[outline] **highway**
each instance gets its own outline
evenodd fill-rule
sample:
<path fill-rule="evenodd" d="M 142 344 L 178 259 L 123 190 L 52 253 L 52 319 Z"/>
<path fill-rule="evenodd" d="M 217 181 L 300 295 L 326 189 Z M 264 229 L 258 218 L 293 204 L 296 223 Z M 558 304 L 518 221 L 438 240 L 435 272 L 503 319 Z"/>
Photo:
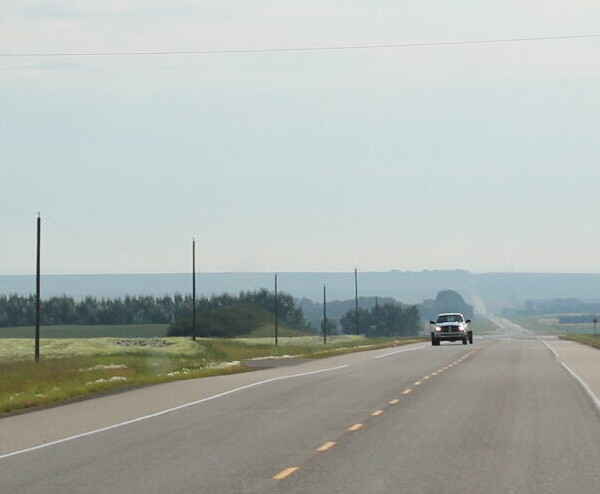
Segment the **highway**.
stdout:
<path fill-rule="evenodd" d="M 91 493 L 127 494 L 132 493 L 303 493 L 557 493 L 597 494 L 600 484 L 600 412 L 593 397 L 600 366 L 600 353 L 574 344 L 542 339 L 499 319 L 499 334 L 476 339 L 474 345 L 445 343 L 436 348 L 426 343 L 346 355 L 238 375 L 157 386 L 0 420 L 0 493 L 40 494 Z M 563 350 L 572 359 L 579 360 L 579 351 L 587 353 L 589 365 L 574 376 L 559 360 Z M 132 397 L 149 397 L 154 392 L 152 407 L 136 409 L 126 401 Z"/>

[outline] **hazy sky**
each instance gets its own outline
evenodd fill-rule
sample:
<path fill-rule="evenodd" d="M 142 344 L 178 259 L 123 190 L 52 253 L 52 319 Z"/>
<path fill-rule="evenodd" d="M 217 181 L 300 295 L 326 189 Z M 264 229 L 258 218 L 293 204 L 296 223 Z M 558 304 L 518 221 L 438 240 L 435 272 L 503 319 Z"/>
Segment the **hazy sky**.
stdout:
<path fill-rule="evenodd" d="M 35 212 L 42 211 L 44 267 L 46 273 L 184 272 L 190 268 L 191 237 L 196 235 L 198 268 L 203 271 L 305 271 L 454 269 L 600 272 L 600 38 L 536 42 L 321 52 L 119 57 L 0 57 L 0 274 L 23 274 L 35 271 Z M 597 0 L 412 1 L 287 0 L 130 0 L 0 0 L 0 53 L 211 50 L 403 43 L 600 34 L 600 5 Z"/>

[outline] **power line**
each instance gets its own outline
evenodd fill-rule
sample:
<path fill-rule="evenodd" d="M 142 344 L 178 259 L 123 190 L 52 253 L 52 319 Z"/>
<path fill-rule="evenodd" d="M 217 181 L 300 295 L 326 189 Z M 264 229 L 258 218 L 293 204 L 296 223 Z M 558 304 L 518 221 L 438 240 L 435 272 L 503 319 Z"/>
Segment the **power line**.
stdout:
<path fill-rule="evenodd" d="M 600 34 L 590 34 L 586 35 L 576 35 L 518 38 L 490 39 L 480 40 L 404 43 L 361 45 L 326 46 L 276 48 L 205 50 L 144 51 L 117 51 L 95 52 L 56 52 L 42 53 L 32 52 L 10 53 L 0 53 L 0 57 L 84 57 L 138 56 L 175 56 L 198 55 L 241 54 L 272 53 L 307 52 L 364 50 L 446 46 L 475 45 L 509 43 L 533 42 L 580 39 L 599 38 Z"/>
<path fill-rule="evenodd" d="M 62 230 L 84 241 L 109 250 L 117 252 L 133 254 L 146 253 L 162 253 L 171 252 L 175 246 L 175 243 L 172 248 L 167 247 L 163 248 L 139 248 L 135 249 L 129 248 L 124 248 L 83 234 L 65 225 L 50 217 L 45 216 L 45 220 Z"/>

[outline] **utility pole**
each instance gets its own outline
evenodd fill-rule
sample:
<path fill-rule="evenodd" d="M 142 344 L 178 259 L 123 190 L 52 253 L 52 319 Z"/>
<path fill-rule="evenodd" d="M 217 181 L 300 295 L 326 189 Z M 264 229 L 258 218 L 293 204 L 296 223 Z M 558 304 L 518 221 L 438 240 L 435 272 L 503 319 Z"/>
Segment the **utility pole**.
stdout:
<path fill-rule="evenodd" d="M 195 247 L 195 237 L 192 240 L 192 340 L 196 342 L 196 270 Z"/>
<path fill-rule="evenodd" d="M 359 323 L 358 302 L 358 292 L 357 273 L 357 269 L 356 266 L 354 271 L 355 291 L 355 316 L 356 334 L 359 334 Z"/>
<path fill-rule="evenodd" d="M 275 301 L 275 346 L 278 346 L 278 276 L 276 273 L 274 279 Z"/>
<path fill-rule="evenodd" d="M 36 294 L 35 317 L 35 362 L 38 363 L 40 358 L 40 317 L 41 295 L 41 285 L 40 281 L 41 277 L 41 216 L 38 211 L 37 224 L 37 246 L 36 269 Z"/>
<path fill-rule="evenodd" d="M 379 327 L 379 316 L 378 297 L 375 297 L 374 320 L 375 318 L 375 335 L 379 335 L 378 329 Z"/>
<path fill-rule="evenodd" d="M 327 323 L 326 302 L 326 287 L 324 284 L 323 289 L 323 337 L 324 345 L 328 344 L 327 343 Z"/>

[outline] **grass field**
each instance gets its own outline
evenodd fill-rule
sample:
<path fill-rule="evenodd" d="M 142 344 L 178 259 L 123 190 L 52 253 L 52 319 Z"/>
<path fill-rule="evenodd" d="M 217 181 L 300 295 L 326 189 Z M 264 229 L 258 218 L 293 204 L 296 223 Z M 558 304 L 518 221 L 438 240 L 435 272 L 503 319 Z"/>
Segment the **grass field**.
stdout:
<path fill-rule="evenodd" d="M 562 339 L 574 341 L 581 343 L 600 349 L 600 337 L 591 335 L 565 335 L 560 337 Z"/>
<path fill-rule="evenodd" d="M 40 330 L 41 336 L 45 338 L 147 338 L 166 337 L 168 324 L 132 324 L 130 325 L 68 325 L 42 326 Z M 0 328 L 0 338 L 33 338 L 35 329 L 32 325 L 25 327 Z M 274 325 L 265 325 L 251 332 L 247 337 L 265 337 L 274 334 Z M 312 333 L 291 329 L 282 324 L 277 328 L 280 336 L 306 336 Z"/>
<path fill-rule="evenodd" d="M 551 315 L 544 315 L 540 316 L 513 316 L 508 319 L 538 334 L 561 335 L 575 335 L 577 334 L 586 335 L 584 334 L 593 335 L 594 331 L 594 327 L 593 323 L 575 324 L 560 324 L 555 316 Z M 600 324 L 597 329 L 600 335 Z"/>
<path fill-rule="evenodd" d="M 65 338 L 41 339 L 41 360 L 37 365 L 33 361 L 33 339 L 0 338 L 0 414 L 41 407 L 124 388 L 176 380 L 245 371 L 244 360 L 268 357 L 321 357 L 343 353 L 413 343 L 419 339 L 364 338 L 359 336 L 331 337 L 325 347 L 320 337 L 315 336 L 281 337 L 277 347 L 272 338 L 199 339 L 195 343 L 188 338 L 97 338 L 71 339 Z"/>

